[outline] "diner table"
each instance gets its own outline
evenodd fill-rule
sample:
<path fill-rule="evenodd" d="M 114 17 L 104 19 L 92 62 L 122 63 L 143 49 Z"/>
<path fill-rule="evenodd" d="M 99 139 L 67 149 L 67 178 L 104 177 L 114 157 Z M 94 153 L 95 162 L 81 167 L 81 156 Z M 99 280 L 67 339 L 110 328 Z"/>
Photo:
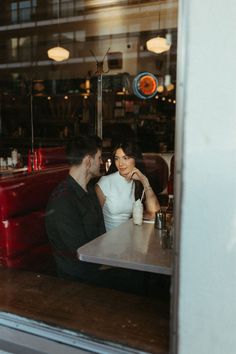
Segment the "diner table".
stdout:
<path fill-rule="evenodd" d="M 94 263 L 123 268 L 143 271 L 162 274 L 171 275 L 172 271 L 172 248 L 167 248 L 163 242 L 163 231 L 155 228 L 153 221 L 147 221 L 140 225 L 134 225 L 133 220 L 131 219 L 116 228 L 112 229 L 95 239 L 79 248 L 78 247 L 77 254 L 79 260 Z"/>

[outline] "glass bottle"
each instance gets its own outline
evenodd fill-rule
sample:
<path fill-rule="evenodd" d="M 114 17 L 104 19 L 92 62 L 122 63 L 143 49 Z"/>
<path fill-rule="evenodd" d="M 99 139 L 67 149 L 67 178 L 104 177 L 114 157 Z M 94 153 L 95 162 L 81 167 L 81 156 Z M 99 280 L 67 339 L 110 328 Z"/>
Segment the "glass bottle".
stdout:
<path fill-rule="evenodd" d="M 174 206 L 174 197 L 171 193 L 169 196 L 168 205 L 166 211 L 166 223 L 170 226 L 173 222 Z"/>
<path fill-rule="evenodd" d="M 12 162 L 13 167 L 16 167 L 18 162 L 18 154 L 17 149 L 14 148 L 11 152 Z"/>
<path fill-rule="evenodd" d="M 169 198 L 168 202 L 168 206 L 167 207 L 166 212 L 170 214 L 173 214 L 174 210 L 174 196 L 173 194 L 169 194 L 168 198 Z"/>

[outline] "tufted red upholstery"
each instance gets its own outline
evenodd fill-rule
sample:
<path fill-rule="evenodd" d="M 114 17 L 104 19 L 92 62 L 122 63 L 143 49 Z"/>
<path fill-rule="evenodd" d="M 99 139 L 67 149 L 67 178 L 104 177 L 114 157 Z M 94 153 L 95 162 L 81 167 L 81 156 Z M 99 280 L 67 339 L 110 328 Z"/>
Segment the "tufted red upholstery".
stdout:
<path fill-rule="evenodd" d="M 0 179 L 0 198 L 1 202 L 0 209 L 0 219 L 4 219 L 18 215 L 23 215 L 41 209 L 47 203 L 48 197 L 52 189 L 65 175 L 65 171 L 69 171 L 67 166 L 57 166 L 59 167 L 52 168 L 42 171 L 26 175 L 9 176 L 9 178 Z"/>
<path fill-rule="evenodd" d="M 44 225 L 44 211 L 49 197 L 54 187 L 67 176 L 69 167 L 65 164 L 54 167 L 51 166 L 45 170 L 25 175 L 20 175 L 10 176 L 0 180 L 0 260 L 1 264 L 7 267 L 20 268 L 28 268 L 33 264 L 43 262 L 50 254 L 50 249 Z"/>

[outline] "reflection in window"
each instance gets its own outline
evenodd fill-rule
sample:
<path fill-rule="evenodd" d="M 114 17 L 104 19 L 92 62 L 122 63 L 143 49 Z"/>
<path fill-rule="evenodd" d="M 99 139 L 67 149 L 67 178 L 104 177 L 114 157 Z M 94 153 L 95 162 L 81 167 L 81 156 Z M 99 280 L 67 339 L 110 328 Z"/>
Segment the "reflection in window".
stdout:
<path fill-rule="evenodd" d="M 61 33 L 61 37 L 63 38 L 63 42 L 65 43 L 69 42 L 70 43 L 73 41 L 74 37 L 74 32 L 63 32 L 65 33 Z"/>
<path fill-rule="evenodd" d="M 86 1 L 79 0 L 75 0 L 75 11 L 76 13 L 74 14 L 81 12 L 79 11 L 84 11 L 85 7 L 85 6 L 84 2 Z"/>
<path fill-rule="evenodd" d="M 10 54 L 12 59 L 15 60 L 17 59 L 18 42 L 18 39 L 16 38 L 11 38 L 10 43 Z"/>
<path fill-rule="evenodd" d="M 29 37 L 22 37 L 20 38 L 19 39 L 19 59 L 24 61 L 26 60 L 30 60 L 31 48 L 31 38 Z"/>
<path fill-rule="evenodd" d="M 28 21 L 30 20 L 31 10 L 30 5 L 30 1 L 22 1 L 24 2 L 20 2 L 19 7 L 19 20 L 20 22 L 25 21 L 23 22 Z"/>
<path fill-rule="evenodd" d="M 75 31 L 75 40 L 79 42 L 84 42 L 86 38 L 86 33 L 83 29 L 83 31 Z"/>
<path fill-rule="evenodd" d="M 11 5 L 11 17 L 12 23 L 16 23 L 18 18 L 17 11 L 17 3 L 15 2 L 14 1 Z"/>
<path fill-rule="evenodd" d="M 59 10 L 59 15 L 63 17 L 75 16 L 79 13 L 85 9 L 84 1 L 80 0 L 73 0 L 75 1 L 67 0 L 61 0 L 59 4 L 59 9 L 58 6 L 58 0 L 52 0 L 52 10 L 54 17 L 57 17 L 58 16 L 58 12 Z"/>
<path fill-rule="evenodd" d="M 21 1 L 17 2 L 15 1 L 11 3 L 11 19 L 12 23 L 25 22 L 31 21 L 32 19 L 32 14 L 33 16 L 36 12 L 37 0 L 23 0 L 25 1 Z"/>
<path fill-rule="evenodd" d="M 72 2 L 69 0 L 62 0 L 61 3 L 61 15 L 64 16 L 70 16 L 74 15 L 74 6 L 73 2 Z"/>

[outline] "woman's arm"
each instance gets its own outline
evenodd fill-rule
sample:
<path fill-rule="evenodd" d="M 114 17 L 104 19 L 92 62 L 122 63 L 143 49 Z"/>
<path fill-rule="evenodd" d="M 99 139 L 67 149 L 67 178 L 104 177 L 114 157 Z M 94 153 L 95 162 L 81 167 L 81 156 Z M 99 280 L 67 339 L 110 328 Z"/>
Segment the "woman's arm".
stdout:
<path fill-rule="evenodd" d="M 100 203 L 100 204 L 102 208 L 105 202 L 106 198 L 104 194 L 99 186 L 99 185 L 96 184 L 95 187 L 95 191 L 97 195 L 98 199 Z"/>
<path fill-rule="evenodd" d="M 135 168 L 129 173 L 130 174 L 126 177 L 129 179 L 138 180 L 142 183 L 146 197 L 144 202 L 145 206 L 145 213 L 148 214 L 152 214 L 152 216 L 155 212 L 160 210 L 160 205 L 158 200 L 150 184 L 148 179 L 139 169 Z"/>
<path fill-rule="evenodd" d="M 160 205 L 158 200 L 146 176 L 146 180 L 143 184 L 142 180 L 141 182 L 143 185 L 144 190 L 145 194 L 146 197 L 144 202 L 145 206 L 145 212 L 148 214 L 153 214 L 158 211 L 160 210 Z"/>

